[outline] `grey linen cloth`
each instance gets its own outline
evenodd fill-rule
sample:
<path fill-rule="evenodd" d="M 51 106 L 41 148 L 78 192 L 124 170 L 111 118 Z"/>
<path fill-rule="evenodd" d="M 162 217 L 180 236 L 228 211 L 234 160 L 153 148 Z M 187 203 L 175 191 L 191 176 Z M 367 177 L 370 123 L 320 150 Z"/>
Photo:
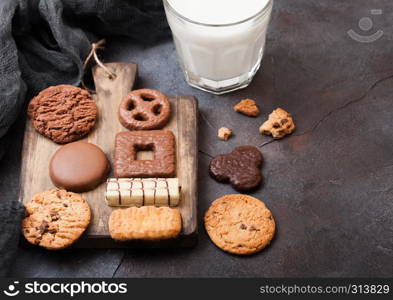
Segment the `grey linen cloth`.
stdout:
<path fill-rule="evenodd" d="M 83 74 L 83 61 L 89 52 L 92 43 L 103 37 L 118 36 L 125 36 L 138 42 L 151 43 L 168 36 L 169 32 L 163 9 L 162 0 L 0 0 L 0 160 L 6 150 L 6 144 L 3 138 L 16 119 L 30 97 L 50 85 L 63 84 L 79 85 Z M 0 198 L 0 276 L 5 276 L 16 252 L 20 231 L 20 221 L 23 216 L 23 207 L 14 199 Z"/>

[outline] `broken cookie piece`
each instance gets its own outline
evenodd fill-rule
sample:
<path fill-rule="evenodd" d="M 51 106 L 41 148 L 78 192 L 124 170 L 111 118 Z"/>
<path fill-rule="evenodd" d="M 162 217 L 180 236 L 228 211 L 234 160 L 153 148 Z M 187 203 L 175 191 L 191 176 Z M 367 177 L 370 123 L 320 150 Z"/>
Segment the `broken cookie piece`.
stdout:
<path fill-rule="evenodd" d="M 227 141 L 233 134 L 232 130 L 228 128 L 224 127 L 223 127 L 218 130 L 218 138 L 222 140 Z"/>
<path fill-rule="evenodd" d="M 291 114 L 280 108 L 275 109 L 269 116 L 268 120 L 262 124 L 259 130 L 262 134 L 271 135 L 275 139 L 280 139 L 291 133 L 295 130 L 295 125 L 292 118 Z"/>
<path fill-rule="evenodd" d="M 249 99 L 245 99 L 241 101 L 236 105 L 235 104 L 234 109 L 235 111 L 251 117 L 257 117 L 260 113 L 260 111 L 257 105 L 255 100 Z"/>

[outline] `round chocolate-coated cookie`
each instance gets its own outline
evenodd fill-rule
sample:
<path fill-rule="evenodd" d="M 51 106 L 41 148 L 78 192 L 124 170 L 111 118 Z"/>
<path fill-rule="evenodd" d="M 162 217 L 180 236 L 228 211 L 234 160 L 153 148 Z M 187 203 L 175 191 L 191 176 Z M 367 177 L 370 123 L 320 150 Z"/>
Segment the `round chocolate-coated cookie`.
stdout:
<path fill-rule="evenodd" d="M 103 151 L 95 145 L 90 143 L 79 141 L 81 142 L 74 142 L 61 147 L 54 154 L 50 162 L 49 171 L 52 182 L 58 187 L 74 192 L 85 192 L 93 189 L 106 180 L 110 167 L 108 160 Z"/>
<path fill-rule="evenodd" d="M 140 90 L 135 90 L 129 93 L 122 101 L 119 108 L 119 120 L 122 125 L 128 129 L 133 130 L 146 130 L 159 129 L 165 126 L 169 120 L 171 111 L 170 103 L 167 97 L 158 90 L 148 89 L 138 89 Z"/>

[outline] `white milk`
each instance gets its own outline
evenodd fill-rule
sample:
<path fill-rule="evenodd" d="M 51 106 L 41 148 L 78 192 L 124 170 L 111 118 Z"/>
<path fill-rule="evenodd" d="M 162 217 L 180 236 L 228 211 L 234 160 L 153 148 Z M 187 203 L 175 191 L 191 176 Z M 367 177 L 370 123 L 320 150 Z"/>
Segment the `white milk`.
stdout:
<path fill-rule="evenodd" d="M 169 4 L 182 16 L 194 21 L 206 24 L 214 24 L 218 25 L 223 24 L 229 24 L 241 21 L 253 16 L 264 8 L 269 1 L 267 0 L 168 0 Z"/>
<path fill-rule="evenodd" d="M 172 31 L 179 59 L 188 81 L 192 85 L 216 92 L 239 88 L 248 84 L 259 67 L 263 52 L 272 6 L 272 1 L 268 0 L 164 0 L 168 21 Z"/>

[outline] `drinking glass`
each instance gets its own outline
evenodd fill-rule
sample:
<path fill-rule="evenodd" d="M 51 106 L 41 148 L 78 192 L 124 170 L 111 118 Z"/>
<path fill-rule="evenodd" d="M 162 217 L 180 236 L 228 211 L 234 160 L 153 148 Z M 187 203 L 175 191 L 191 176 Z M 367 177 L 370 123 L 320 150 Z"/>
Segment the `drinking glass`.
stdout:
<path fill-rule="evenodd" d="M 186 81 L 192 86 L 216 94 L 222 94 L 248 86 L 260 66 L 264 51 L 267 31 L 274 0 L 269 0 L 263 8 L 250 17 L 235 23 L 225 24 L 205 24 L 187 18 L 179 13 L 167 0 L 163 0 L 167 19 L 171 29 L 180 65 L 184 73 Z"/>

